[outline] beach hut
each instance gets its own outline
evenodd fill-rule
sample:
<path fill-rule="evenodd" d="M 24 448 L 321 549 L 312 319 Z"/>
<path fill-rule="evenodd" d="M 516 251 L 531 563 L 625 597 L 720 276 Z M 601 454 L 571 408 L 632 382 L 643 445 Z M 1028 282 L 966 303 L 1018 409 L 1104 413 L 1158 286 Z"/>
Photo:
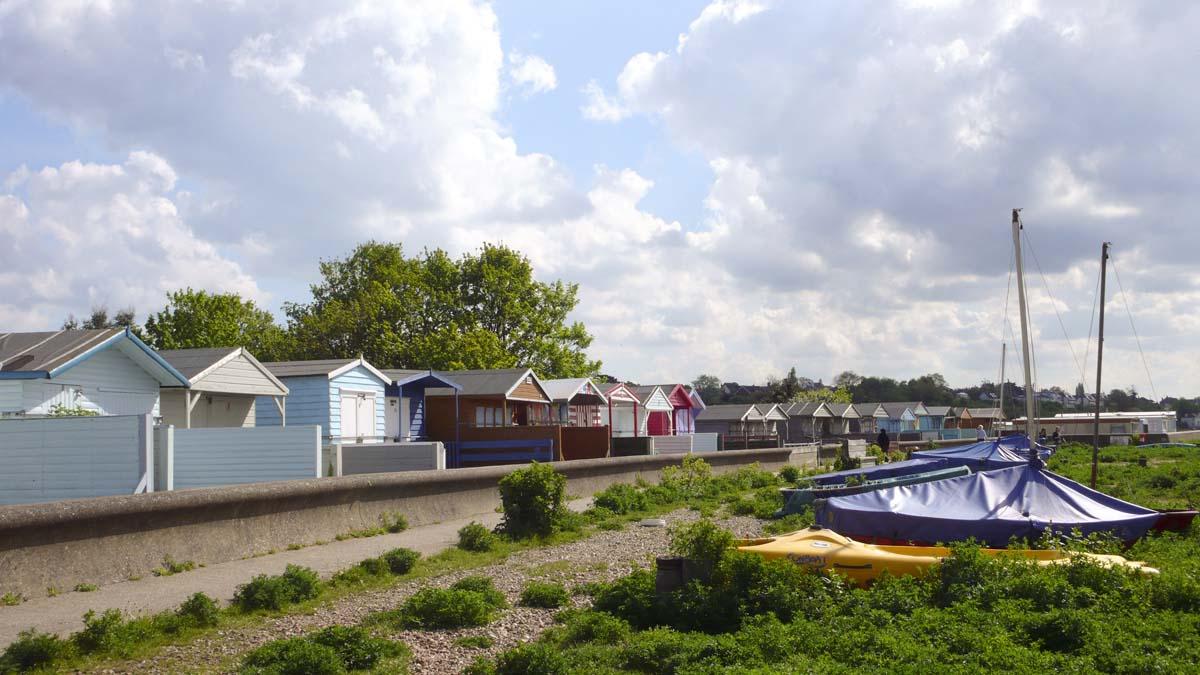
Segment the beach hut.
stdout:
<path fill-rule="evenodd" d="M 918 410 L 926 412 L 919 402 L 885 402 L 878 404 L 886 416 L 877 418 L 879 428 L 885 429 L 893 438 L 898 438 L 901 433 L 918 432 Z"/>
<path fill-rule="evenodd" d="M 550 461 L 561 459 L 562 435 L 551 411 L 551 399 L 543 384 L 530 368 L 448 371 L 438 373 L 459 385 L 458 389 L 447 387 L 426 389 L 426 433 L 430 439 L 444 442 L 448 451 L 448 466 L 453 467 L 521 463 L 533 460 Z M 607 429 L 600 429 L 597 443 L 607 444 Z"/>
<path fill-rule="evenodd" d="M 670 424 L 675 408 L 667 397 L 661 386 L 653 385 L 632 387 L 631 389 L 639 401 L 638 435 L 648 435 L 655 436 L 670 435 Z"/>
<path fill-rule="evenodd" d="M 444 374 L 430 370 L 388 369 L 381 371 L 392 381 L 385 387 L 385 437 L 404 442 L 427 440 L 425 424 L 426 391 L 431 388 L 448 388 L 456 390 L 460 389 L 459 385 Z"/>
<path fill-rule="evenodd" d="M 998 428 L 999 424 L 1005 420 L 1001 407 L 979 407 L 969 409 L 969 415 L 972 425 L 976 427 L 982 425 L 985 431 L 990 433 Z"/>
<path fill-rule="evenodd" d="M 763 413 L 755 404 L 718 404 L 707 407 L 702 415 L 695 420 L 697 433 L 717 433 L 723 436 L 731 436 L 744 437 L 755 436 L 762 433 Z"/>
<path fill-rule="evenodd" d="M 861 416 L 854 404 L 842 403 L 827 403 L 826 406 L 832 415 L 831 422 L 832 436 L 842 436 L 860 432 L 860 423 Z"/>
<path fill-rule="evenodd" d="M 611 419 L 611 432 L 613 437 L 634 437 L 642 435 L 637 422 L 640 418 L 640 400 L 632 388 L 622 382 L 599 384 L 598 388 L 607 400 Z"/>
<path fill-rule="evenodd" d="M 762 435 L 779 437 L 781 428 L 786 432 L 786 425 L 789 418 L 782 408 L 779 404 L 757 404 L 756 406 L 762 413 Z"/>
<path fill-rule="evenodd" d="M 610 411 L 607 398 L 589 378 L 572 378 L 542 381 L 554 407 L 553 412 L 562 428 L 562 460 L 591 459 L 608 456 L 610 449 L 611 428 L 609 423 Z M 609 437 L 602 444 L 594 430 L 599 430 Z"/>
<path fill-rule="evenodd" d="M 391 379 L 362 358 L 278 362 L 261 364 L 289 390 L 285 422 L 296 425 L 319 425 L 325 442 L 346 444 L 379 442 L 385 439 L 385 390 Z M 278 426 L 284 423 L 284 409 L 278 408 L 272 396 L 259 396 L 256 401 L 256 426 Z"/>
<path fill-rule="evenodd" d="M 80 410 L 101 415 L 159 414 L 160 386 L 188 386 L 188 379 L 126 328 L 16 333 L 0 333 L 0 416 L 45 416 Z"/>
<path fill-rule="evenodd" d="M 878 432 L 881 427 L 880 421 L 887 418 L 887 412 L 883 410 L 882 404 L 874 402 L 853 403 L 860 416 L 859 421 L 860 433 L 866 436 L 873 438 Z"/>
<path fill-rule="evenodd" d="M 158 354 L 188 379 L 188 385 L 162 386 L 160 410 L 163 423 L 184 429 L 203 428 L 256 427 L 256 401 L 259 396 L 269 397 L 279 413 L 279 426 L 286 425 L 286 399 L 289 389 L 251 354 L 242 347 L 224 347 L 169 350 L 159 350 Z"/>
<path fill-rule="evenodd" d="M 683 384 L 674 383 L 657 385 L 665 394 L 672 407 L 670 415 L 656 418 L 665 423 L 660 427 L 651 429 L 650 435 L 678 435 L 692 433 L 694 429 L 694 423 L 693 404 L 690 393 Z"/>
<path fill-rule="evenodd" d="M 701 415 L 707 406 L 698 390 L 689 384 L 686 388 L 689 394 L 689 397 L 692 403 L 692 411 L 690 417 L 691 426 L 687 429 L 687 433 L 696 433 L 694 422 L 696 418 Z"/>
<path fill-rule="evenodd" d="M 786 437 L 789 441 L 798 442 L 817 439 L 828 435 L 832 432 L 833 414 L 827 405 L 821 402 L 798 402 L 790 404 L 783 410 L 787 417 L 786 428 Z"/>

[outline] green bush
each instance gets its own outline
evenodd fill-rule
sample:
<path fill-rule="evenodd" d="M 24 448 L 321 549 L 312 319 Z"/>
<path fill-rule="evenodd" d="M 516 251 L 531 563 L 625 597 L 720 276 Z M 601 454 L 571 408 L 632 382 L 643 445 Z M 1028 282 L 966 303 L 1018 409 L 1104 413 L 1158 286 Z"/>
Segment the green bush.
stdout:
<path fill-rule="evenodd" d="M 247 612 L 259 610 L 267 610 L 278 611 L 291 604 L 312 599 L 318 595 L 320 590 L 319 578 L 314 570 L 289 564 L 283 574 L 275 576 L 259 575 L 237 589 L 234 598 L 234 604 L 241 610 Z"/>
<path fill-rule="evenodd" d="M 861 459 L 851 457 L 847 448 L 843 446 L 837 452 L 833 466 L 833 471 L 841 471 L 861 468 Z"/>
<path fill-rule="evenodd" d="M 800 468 L 789 464 L 782 467 L 779 472 L 779 475 L 782 480 L 790 484 L 793 484 L 800 479 L 802 472 Z"/>
<path fill-rule="evenodd" d="M 563 642 L 568 644 L 589 643 L 596 643 L 610 645 L 617 644 L 627 639 L 631 633 L 629 624 L 625 621 L 606 613 L 598 612 L 583 612 L 568 618 L 563 635 Z"/>
<path fill-rule="evenodd" d="M 721 558 L 732 545 L 734 540 L 732 534 L 716 525 L 711 520 L 703 519 L 690 523 L 678 525 L 672 528 L 670 550 L 673 554 L 690 559 L 697 565 L 703 575 L 708 575 Z"/>
<path fill-rule="evenodd" d="M 495 618 L 496 607 L 487 601 L 482 594 L 471 590 L 426 588 L 414 594 L 401 606 L 397 621 L 400 627 L 419 629 L 461 628 L 487 625 Z"/>
<path fill-rule="evenodd" d="M 132 654 L 136 647 L 151 637 L 154 633 L 151 621 L 144 619 L 125 620 L 119 609 L 109 609 L 99 615 L 92 609 L 83 615 L 84 628 L 71 637 L 80 652 L 86 654 L 103 654 L 120 657 L 126 657 Z"/>
<path fill-rule="evenodd" d="M 409 526 L 406 518 L 400 513 L 390 512 L 392 513 L 384 513 L 381 517 L 381 526 L 387 533 L 397 533 L 407 530 Z"/>
<path fill-rule="evenodd" d="M 163 565 L 152 572 L 153 576 L 171 576 L 180 573 L 190 571 L 195 569 L 196 565 L 194 561 L 175 561 L 172 556 L 166 555 L 163 559 Z"/>
<path fill-rule="evenodd" d="M 463 578 L 451 585 L 450 589 L 470 591 L 480 594 L 489 605 L 499 609 L 506 608 L 508 604 L 503 593 L 496 588 L 493 580 L 489 577 L 476 575 Z"/>
<path fill-rule="evenodd" d="M 496 536 L 481 523 L 473 521 L 458 530 L 458 547 L 464 550 L 474 552 L 486 552 L 492 550 L 497 542 Z"/>
<path fill-rule="evenodd" d="M 176 612 L 179 617 L 191 625 L 197 627 L 211 627 L 218 624 L 220 616 L 220 610 L 215 600 L 202 592 L 197 592 L 184 601 Z"/>
<path fill-rule="evenodd" d="M 781 518 L 766 523 L 763 527 L 764 534 L 772 536 L 794 532 L 807 528 L 815 524 L 815 516 L 811 507 L 806 507 L 803 511 L 787 515 Z"/>
<path fill-rule="evenodd" d="M 713 479 L 711 466 L 699 456 L 689 454 L 684 457 L 680 466 L 669 466 L 663 468 L 660 484 L 674 499 L 688 500 L 702 497 L 710 493 Z"/>
<path fill-rule="evenodd" d="M 571 598 L 564 585 L 556 583 L 531 581 L 527 584 L 521 593 L 519 604 L 527 607 L 548 608 L 558 608 L 567 604 Z"/>
<path fill-rule="evenodd" d="M 387 563 L 380 557 L 375 557 L 362 560 L 358 563 L 358 567 L 362 569 L 367 575 L 378 577 L 390 574 L 390 569 Z"/>
<path fill-rule="evenodd" d="M 470 649 L 486 649 L 494 646 L 494 640 L 490 637 L 486 635 L 474 635 L 457 638 L 453 643 L 458 647 Z"/>
<path fill-rule="evenodd" d="M 568 672 L 568 663 L 562 654 L 555 648 L 549 644 L 537 642 L 518 646 L 503 653 L 497 658 L 495 672 L 499 675 L 562 675 Z"/>
<path fill-rule="evenodd" d="M 319 644 L 302 637 L 297 637 L 270 642 L 250 652 L 243 658 L 241 672 L 245 675 L 338 675 L 347 672 L 334 648 Z"/>
<path fill-rule="evenodd" d="M 397 548 L 386 552 L 381 556 L 391 573 L 395 575 L 405 575 L 413 569 L 420 558 L 420 554 L 416 551 L 406 548 Z"/>
<path fill-rule="evenodd" d="M 17 639 L 8 645 L 0 657 L 0 672 L 23 672 L 50 665 L 55 662 L 71 658 L 74 653 L 74 647 L 72 643 L 52 634 L 39 632 L 29 629 L 19 633 Z"/>
<path fill-rule="evenodd" d="M 534 462 L 529 467 L 511 472 L 502 478 L 499 483 L 503 514 L 502 530 L 511 537 L 517 538 L 549 535 L 558 529 L 560 521 L 565 511 L 566 478 L 549 464 Z"/>
<path fill-rule="evenodd" d="M 655 574 L 647 570 L 638 570 L 598 590 L 594 597 L 593 604 L 595 609 L 622 619 L 635 628 L 644 629 L 663 623 L 664 606 L 656 592 L 655 583 Z"/>
<path fill-rule="evenodd" d="M 622 515 L 646 510 L 648 504 L 646 495 L 636 487 L 629 484 L 617 483 L 594 495 L 593 500 L 594 507 L 606 509 L 613 513 Z"/>
<path fill-rule="evenodd" d="M 372 636 L 363 628 L 355 626 L 330 626 L 307 637 L 314 643 L 332 649 L 337 655 L 343 667 L 347 670 L 371 670 L 382 660 L 408 654 L 408 649 L 401 643 Z"/>

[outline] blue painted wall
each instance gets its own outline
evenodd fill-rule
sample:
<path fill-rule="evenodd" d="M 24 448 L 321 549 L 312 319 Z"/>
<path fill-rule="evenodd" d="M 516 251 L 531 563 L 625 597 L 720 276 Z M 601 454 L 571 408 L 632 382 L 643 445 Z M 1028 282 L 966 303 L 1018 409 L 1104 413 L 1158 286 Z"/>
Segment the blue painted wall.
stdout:
<path fill-rule="evenodd" d="M 357 391 L 369 391 L 374 393 L 376 410 L 375 421 L 376 430 L 373 436 L 382 437 L 385 432 L 385 388 L 388 383 L 380 379 L 364 368 L 360 366 L 329 380 L 327 403 L 329 413 L 328 434 L 335 437 L 341 436 L 341 388 L 345 388 Z"/>
<path fill-rule="evenodd" d="M 321 436 L 328 436 L 330 432 L 330 382 L 326 376 L 282 377 L 281 381 L 289 388 L 289 394 L 286 398 L 286 421 L 288 425 L 317 425 L 322 428 Z M 271 397 L 256 397 L 256 426 L 280 426 L 279 413 Z"/>

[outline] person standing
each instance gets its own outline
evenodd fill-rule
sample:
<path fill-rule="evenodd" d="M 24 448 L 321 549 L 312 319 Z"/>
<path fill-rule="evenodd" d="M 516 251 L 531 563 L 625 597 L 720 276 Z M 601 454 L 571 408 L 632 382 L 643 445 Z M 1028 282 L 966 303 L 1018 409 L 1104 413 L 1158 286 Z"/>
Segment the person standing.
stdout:
<path fill-rule="evenodd" d="M 1053 447 L 1057 447 L 1060 443 L 1061 439 L 1060 428 L 1056 426 L 1051 437 Z"/>
<path fill-rule="evenodd" d="M 976 437 L 978 441 L 986 440 L 987 436 L 986 432 L 983 426 L 978 424 L 976 432 Z"/>
<path fill-rule="evenodd" d="M 875 443 L 883 450 L 885 461 L 890 449 L 890 439 L 885 428 L 880 430 Z"/>

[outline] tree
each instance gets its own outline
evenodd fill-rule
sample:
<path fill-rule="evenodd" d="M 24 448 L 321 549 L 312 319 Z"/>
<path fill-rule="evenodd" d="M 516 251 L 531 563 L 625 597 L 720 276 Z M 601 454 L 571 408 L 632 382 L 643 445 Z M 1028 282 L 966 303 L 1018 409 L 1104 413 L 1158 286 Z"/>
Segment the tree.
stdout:
<path fill-rule="evenodd" d="M 593 339 L 581 322 L 567 323 L 567 317 L 577 304 L 577 285 L 536 282 L 529 260 L 509 248 L 487 245 L 455 262 L 442 250 L 426 251 L 419 257 L 407 258 L 399 244 L 368 242 L 357 247 L 347 258 L 320 262 L 322 282 L 312 286 L 312 303 L 285 305 L 291 337 L 300 358 L 343 358 L 360 354 L 379 367 L 437 368 L 446 370 L 529 366 L 546 378 L 587 376 L 599 372 L 600 362 L 587 359 L 585 351 Z"/>
<path fill-rule="evenodd" d="M 110 318 L 108 307 L 101 305 L 92 308 L 90 316 L 81 322 L 73 314 L 69 314 L 67 319 L 62 324 L 62 330 L 122 328 L 127 327 L 136 335 L 142 337 L 141 329 L 135 322 L 135 310 L 131 307 L 119 310 L 115 315 Z"/>
<path fill-rule="evenodd" d="M 1086 392 L 1083 382 L 1076 384 L 1075 391 L 1075 396 L 1076 400 L 1081 401 L 1086 398 Z"/>
<path fill-rule="evenodd" d="M 771 388 L 771 401 L 778 403 L 786 403 L 796 401 L 801 392 L 810 390 L 803 386 L 801 379 L 797 376 L 795 367 L 791 367 L 786 377 L 781 380 L 773 380 L 768 383 Z"/>
<path fill-rule="evenodd" d="M 830 388 L 822 388 L 802 391 L 796 397 L 795 402 L 852 403 L 853 399 L 850 390 L 843 386 L 834 389 Z"/>
<path fill-rule="evenodd" d="M 718 377 L 707 374 L 700 374 L 692 382 L 693 387 L 705 402 L 714 402 L 720 399 L 721 394 L 722 382 Z"/>
<path fill-rule="evenodd" d="M 287 359 L 287 346 L 283 329 L 276 324 L 271 313 L 257 307 L 253 301 L 242 299 L 237 293 L 214 293 L 189 288 L 167 293 L 167 307 L 147 318 L 145 326 L 146 340 L 155 349 L 175 349 L 229 347 L 244 347 L 259 360 L 268 361 Z"/>
<path fill-rule="evenodd" d="M 851 389 L 857 386 L 863 381 L 863 377 L 852 371 L 844 371 L 835 376 L 833 383 L 835 387 Z"/>

